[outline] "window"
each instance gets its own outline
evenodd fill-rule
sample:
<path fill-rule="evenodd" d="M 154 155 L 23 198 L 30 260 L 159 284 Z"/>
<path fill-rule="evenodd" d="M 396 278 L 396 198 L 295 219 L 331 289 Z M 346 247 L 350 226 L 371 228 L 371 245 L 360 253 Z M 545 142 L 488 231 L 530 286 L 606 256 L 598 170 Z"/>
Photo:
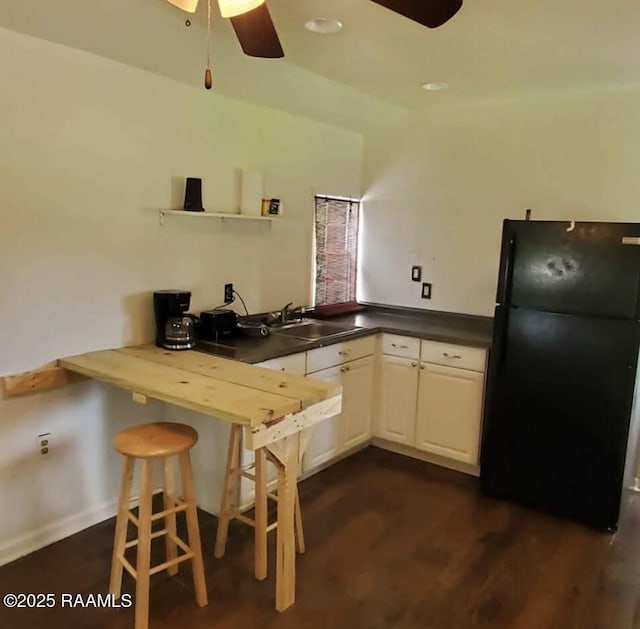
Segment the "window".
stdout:
<path fill-rule="evenodd" d="M 321 306 L 348 303 L 354 303 L 356 299 L 356 272 L 359 214 L 360 203 L 356 200 L 315 196 L 315 278 L 314 301 L 315 306 Z"/>

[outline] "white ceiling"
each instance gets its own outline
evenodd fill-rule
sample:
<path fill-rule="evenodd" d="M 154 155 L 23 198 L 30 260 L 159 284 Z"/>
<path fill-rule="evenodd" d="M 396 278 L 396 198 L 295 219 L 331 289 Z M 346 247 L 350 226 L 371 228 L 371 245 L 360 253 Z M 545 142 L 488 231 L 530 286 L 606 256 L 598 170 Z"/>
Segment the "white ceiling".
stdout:
<path fill-rule="evenodd" d="M 286 55 L 284 60 L 251 59 L 242 55 L 229 22 L 222 19 L 214 5 L 212 52 L 215 91 L 332 120 L 351 109 L 353 118 L 372 97 L 396 107 L 421 108 L 445 100 L 489 99 L 560 90 L 578 90 L 640 83 L 640 1 L 628 0 L 466 0 L 461 10 L 448 24 L 431 31 L 368 0 L 267 0 Z M 0 26 L 92 52 L 191 84 L 201 85 L 206 61 L 205 29 L 207 0 L 201 0 L 197 15 L 190 16 L 162 0 L 3 0 L 0 7 Z M 343 21 L 344 29 L 339 34 L 319 35 L 304 30 L 303 23 L 312 17 L 330 17 Z M 452 85 L 448 92 L 430 93 L 420 89 L 421 82 L 442 80 Z M 335 102 L 319 104 L 319 94 L 332 92 Z M 188 29 L 184 23 L 189 16 L 194 24 Z"/>

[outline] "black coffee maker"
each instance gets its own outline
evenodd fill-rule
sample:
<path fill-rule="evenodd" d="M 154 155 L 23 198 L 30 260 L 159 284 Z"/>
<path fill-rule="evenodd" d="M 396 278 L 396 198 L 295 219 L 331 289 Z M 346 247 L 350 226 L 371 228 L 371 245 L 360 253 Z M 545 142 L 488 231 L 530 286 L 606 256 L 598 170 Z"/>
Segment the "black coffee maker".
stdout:
<path fill-rule="evenodd" d="M 154 308 L 156 325 L 156 346 L 172 350 L 184 350 L 196 347 L 194 316 L 185 314 L 190 307 L 191 291 L 161 290 L 153 293 Z"/>

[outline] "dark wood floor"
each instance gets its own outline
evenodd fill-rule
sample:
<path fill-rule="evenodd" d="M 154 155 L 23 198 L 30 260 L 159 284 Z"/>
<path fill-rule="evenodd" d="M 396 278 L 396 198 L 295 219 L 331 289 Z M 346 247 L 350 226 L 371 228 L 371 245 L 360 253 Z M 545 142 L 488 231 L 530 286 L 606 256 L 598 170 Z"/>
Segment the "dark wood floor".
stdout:
<path fill-rule="evenodd" d="M 451 628 L 584 629 L 590 628 L 617 629 L 640 627 L 640 494 L 628 495 L 619 531 L 614 537 L 481 496 L 475 479 L 370 447 L 299 485 L 308 550 L 298 561 L 297 603 L 282 615 L 274 610 L 273 539 L 270 548 L 270 578 L 262 583 L 252 579 L 252 531 L 243 525 L 232 526 L 227 555 L 221 561 L 213 558 L 215 518 L 203 514 L 201 521 L 206 573 L 210 604 L 201 610 L 195 606 L 189 568 L 183 565 L 177 578 L 158 575 L 152 579 L 150 629 L 256 628 L 303 629 Z M 113 519 L 0 568 L 0 592 L 106 593 L 113 528 Z M 7 610 L 0 606 L 0 627 L 118 629 L 133 627 L 132 609 L 81 609 Z M 132 592 L 132 581 L 125 576 L 126 591 Z"/>

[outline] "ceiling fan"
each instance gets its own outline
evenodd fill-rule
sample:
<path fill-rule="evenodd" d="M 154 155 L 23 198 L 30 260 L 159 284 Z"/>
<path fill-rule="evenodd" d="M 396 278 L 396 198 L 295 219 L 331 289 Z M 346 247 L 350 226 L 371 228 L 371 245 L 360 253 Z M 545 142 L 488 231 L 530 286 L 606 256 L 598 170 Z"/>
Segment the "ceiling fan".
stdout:
<path fill-rule="evenodd" d="M 268 58 L 277 58 L 284 57 L 284 52 L 266 4 L 264 0 L 218 0 L 221 16 L 230 19 L 244 53 L 250 56 Z M 371 0 L 388 9 L 430 28 L 435 28 L 441 26 L 456 14 L 462 6 L 463 0 Z M 188 12 L 195 12 L 199 0 L 167 0 L 172 4 Z"/>
<path fill-rule="evenodd" d="M 430 28 L 436 28 L 442 25 L 454 16 L 462 6 L 464 0 L 371 0 L 376 3 L 408 18 Z"/>
<path fill-rule="evenodd" d="M 218 0 L 219 9 L 222 17 L 230 19 L 244 53 L 250 56 L 268 58 L 279 58 L 284 57 L 284 52 L 267 7 L 264 0 Z M 167 0 L 172 4 L 188 12 L 195 13 L 199 0 Z"/>

